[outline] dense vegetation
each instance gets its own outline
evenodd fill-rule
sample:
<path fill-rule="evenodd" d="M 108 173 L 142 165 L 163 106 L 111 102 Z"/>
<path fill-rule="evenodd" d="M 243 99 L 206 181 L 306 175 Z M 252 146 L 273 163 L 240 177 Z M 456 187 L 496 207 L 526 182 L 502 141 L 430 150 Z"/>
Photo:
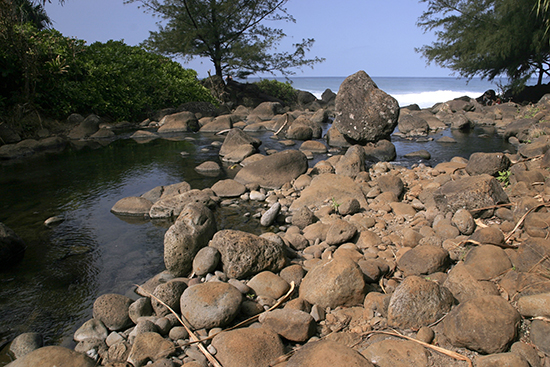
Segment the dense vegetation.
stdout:
<path fill-rule="evenodd" d="M 286 75 L 293 74 L 292 68 L 310 66 L 324 60 L 317 57 L 306 59 L 305 54 L 313 45 L 314 39 L 303 39 L 301 43 L 294 44 L 294 52 L 275 52 L 276 46 L 286 36 L 282 29 L 267 27 L 266 21 L 295 21 L 284 7 L 288 0 L 126 0 L 127 3 L 138 2 L 146 9 L 163 20 L 157 32 L 153 32 L 144 45 L 149 49 L 171 56 L 180 56 L 186 58 L 205 57 L 213 63 L 216 75 L 220 78 L 229 75 L 241 78 L 249 75 L 276 71 Z"/>
<path fill-rule="evenodd" d="M 427 60 L 456 71 L 462 76 L 470 78 L 477 75 L 490 80 L 502 76 L 507 76 L 513 85 L 523 85 L 533 76 L 538 77 L 538 84 L 541 84 L 544 76 L 550 76 L 550 33 L 548 29 L 548 0 L 420 0 L 429 4 L 428 8 L 419 19 L 418 25 L 427 31 L 434 30 L 438 41 L 418 49 Z"/>
<path fill-rule="evenodd" d="M 179 64 L 161 55 L 148 52 L 140 47 L 130 46 L 118 41 L 86 45 L 84 41 L 66 37 L 54 29 L 47 28 L 49 21 L 40 5 L 26 0 L 1 0 L 0 5 L 0 119 L 8 122 L 29 114 L 44 115 L 56 118 L 64 118 L 71 113 L 94 113 L 116 120 L 139 120 L 154 110 L 191 101 L 214 101 L 209 91 L 197 80 L 195 71 L 184 68 Z"/>
<path fill-rule="evenodd" d="M 297 99 L 297 90 L 293 88 L 291 82 L 287 81 L 283 82 L 275 80 L 262 79 L 261 81 L 253 83 L 259 87 L 261 92 L 279 99 L 283 101 L 287 105 L 291 105 L 295 103 Z"/>

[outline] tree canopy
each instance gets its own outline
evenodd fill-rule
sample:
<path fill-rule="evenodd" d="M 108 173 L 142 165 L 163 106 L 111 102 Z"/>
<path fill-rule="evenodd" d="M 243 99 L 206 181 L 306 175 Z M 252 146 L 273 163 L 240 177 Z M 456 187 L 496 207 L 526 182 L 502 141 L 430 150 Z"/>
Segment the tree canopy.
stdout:
<path fill-rule="evenodd" d="M 538 84 L 542 84 L 542 77 L 549 76 L 550 62 L 550 34 L 546 30 L 545 19 L 537 9 L 537 3 L 542 1 L 548 4 L 548 0 L 420 0 L 428 4 L 428 8 L 419 19 L 417 25 L 427 31 L 434 31 L 438 41 L 418 49 L 428 61 L 453 70 L 465 77 L 470 78 L 477 76 L 491 80 L 500 76 L 507 76 L 513 85 L 523 85 L 533 75 L 538 75 Z"/>
<path fill-rule="evenodd" d="M 293 74 L 293 68 L 313 65 L 324 60 L 316 57 L 307 60 L 305 56 L 314 43 L 314 38 L 303 39 L 301 43 L 294 44 L 294 52 L 276 52 L 276 48 L 286 35 L 282 29 L 269 27 L 264 24 L 270 20 L 295 22 L 294 18 L 289 14 L 284 6 L 288 0 L 126 0 L 126 3 L 139 2 L 144 9 L 163 19 L 158 24 L 158 31 L 150 33 L 150 37 L 144 42 L 146 48 L 168 56 L 179 56 L 189 60 L 195 57 L 206 57 L 213 63 L 216 75 L 220 76 L 229 75 L 239 77 L 245 77 L 253 74 L 278 71 L 285 75 Z"/>

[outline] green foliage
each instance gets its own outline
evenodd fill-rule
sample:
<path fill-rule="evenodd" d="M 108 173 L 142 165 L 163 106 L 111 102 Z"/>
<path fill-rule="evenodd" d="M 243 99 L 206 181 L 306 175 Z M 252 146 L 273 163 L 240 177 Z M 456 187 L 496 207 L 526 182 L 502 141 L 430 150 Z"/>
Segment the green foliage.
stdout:
<path fill-rule="evenodd" d="M 511 174 L 510 170 L 507 170 L 503 171 L 499 171 L 497 176 L 496 179 L 503 184 L 504 188 L 505 187 L 509 186 L 510 182 L 509 179 Z"/>
<path fill-rule="evenodd" d="M 242 78 L 253 74 L 278 71 L 285 75 L 294 74 L 290 69 L 297 67 L 311 66 L 324 60 L 320 58 L 306 59 L 305 55 L 314 43 L 314 39 L 303 39 L 301 43 L 294 44 L 294 52 L 275 52 L 275 48 L 286 35 L 282 29 L 271 28 L 264 25 L 265 21 L 274 20 L 295 21 L 283 6 L 289 0 L 126 0 L 125 3 L 140 2 L 146 10 L 151 12 L 163 19 L 166 24 L 159 26 L 159 30 L 151 33 L 150 38 L 144 42 L 146 48 L 166 55 L 183 57 L 189 59 L 196 57 L 205 57 L 213 62 L 216 76 L 230 75 Z"/>
<path fill-rule="evenodd" d="M 275 80 L 264 79 L 254 83 L 259 87 L 260 91 L 264 93 L 277 98 L 289 105 L 296 102 L 296 90 L 292 86 L 291 82 L 287 81 L 286 82 L 282 82 Z"/>
<path fill-rule="evenodd" d="M 490 80 L 505 74 L 513 84 L 522 85 L 534 74 L 538 73 L 540 84 L 544 75 L 548 75 L 550 56 L 550 34 L 546 31 L 545 20 L 536 10 L 537 0 L 420 0 L 429 4 L 427 9 L 419 19 L 418 25 L 427 31 L 434 30 L 438 41 L 418 49 L 428 61 L 455 70 L 462 76 L 469 78 L 477 75 Z"/>
<path fill-rule="evenodd" d="M 55 85 L 47 83 L 40 84 L 44 87 L 39 96 L 39 104 L 57 116 L 64 116 L 75 111 L 84 111 L 93 112 L 101 116 L 109 116 L 116 120 L 137 120 L 143 118 L 149 112 L 169 106 L 177 106 L 183 103 L 193 101 L 214 101 L 209 91 L 198 82 L 195 70 L 185 69 L 179 64 L 163 56 L 147 52 L 139 47 L 127 45 L 120 41 L 111 41 L 104 43 L 97 42 L 85 48 L 75 61 L 72 69 L 67 73 L 58 77 Z"/>

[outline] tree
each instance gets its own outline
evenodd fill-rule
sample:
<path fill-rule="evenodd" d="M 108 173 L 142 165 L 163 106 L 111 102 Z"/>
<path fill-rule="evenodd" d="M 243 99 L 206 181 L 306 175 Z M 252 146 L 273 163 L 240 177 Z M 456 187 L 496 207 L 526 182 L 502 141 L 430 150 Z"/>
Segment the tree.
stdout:
<path fill-rule="evenodd" d="M 428 61 L 456 71 L 463 77 L 471 78 L 477 75 L 490 80 L 500 76 L 507 76 L 514 85 L 523 85 L 533 74 L 538 74 L 538 84 L 540 85 L 544 76 L 549 75 L 550 63 L 550 35 L 546 30 L 544 19 L 537 10 L 537 1 L 549 1 L 547 0 L 420 0 L 429 4 L 427 9 L 419 19 L 417 25 L 427 31 L 435 30 L 437 41 L 418 49 Z"/>
<path fill-rule="evenodd" d="M 197 57 L 208 57 L 214 65 L 216 76 L 228 75 L 243 77 L 253 74 L 278 71 L 285 75 L 293 74 L 292 68 L 313 65 L 324 60 L 320 58 L 306 59 L 305 55 L 313 45 L 314 39 L 303 39 L 301 43 L 294 44 L 294 52 L 272 52 L 286 35 L 282 29 L 270 28 L 263 24 L 269 20 L 295 21 L 284 7 L 288 0 L 126 0 L 126 3 L 139 2 L 147 10 L 162 18 L 165 24 L 158 22 L 159 30 L 151 33 L 149 39 L 143 44 L 149 49 L 170 56 L 181 56 L 188 60 Z"/>

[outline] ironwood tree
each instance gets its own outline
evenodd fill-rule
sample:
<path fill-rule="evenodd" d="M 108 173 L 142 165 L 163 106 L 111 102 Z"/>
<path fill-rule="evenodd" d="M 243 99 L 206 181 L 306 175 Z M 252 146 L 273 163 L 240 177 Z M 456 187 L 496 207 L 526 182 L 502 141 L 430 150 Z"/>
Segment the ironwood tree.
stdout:
<path fill-rule="evenodd" d="M 144 10 L 152 13 L 162 19 L 158 23 L 158 31 L 150 32 L 150 36 L 143 44 L 148 49 L 169 56 L 182 57 L 187 60 L 197 57 L 206 57 L 213 63 L 216 75 L 222 77 L 227 75 L 239 77 L 244 77 L 254 74 L 278 71 L 284 75 L 296 73 L 291 69 L 313 65 L 324 60 L 318 57 L 306 58 L 306 54 L 314 44 L 314 38 L 302 39 L 301 43 L 293 44 L 293 52 L 277 52 L 276 48 L 286 35 L 282 29 L 267 26 L 267 21 L 279 21 L 296 22 L 284 6 L 288 0 L 126 0 L 126 3 L 139 3 Z"/>
<path fill-rule="evenodd" d="M 502 76 L 508 77 L 513 87 L 523 85 L 533 76 L 538 77 L 537 85 L 541 84 L 544 76 L 550 76 L 550 34 L 547 30 L 547 23 L 543 12 L 537 10 L 538 1 L 548 5 L 548 0 L 420 0 L 428 4 L 428 8 L 418 20 L 417 25 L 427 31 L 434 31 L 437 38 L 435 42 L 417 49 L 428 61 L 453 70 L 463 77 L 471 78 L 477 76 L 490 80 Z"/>

